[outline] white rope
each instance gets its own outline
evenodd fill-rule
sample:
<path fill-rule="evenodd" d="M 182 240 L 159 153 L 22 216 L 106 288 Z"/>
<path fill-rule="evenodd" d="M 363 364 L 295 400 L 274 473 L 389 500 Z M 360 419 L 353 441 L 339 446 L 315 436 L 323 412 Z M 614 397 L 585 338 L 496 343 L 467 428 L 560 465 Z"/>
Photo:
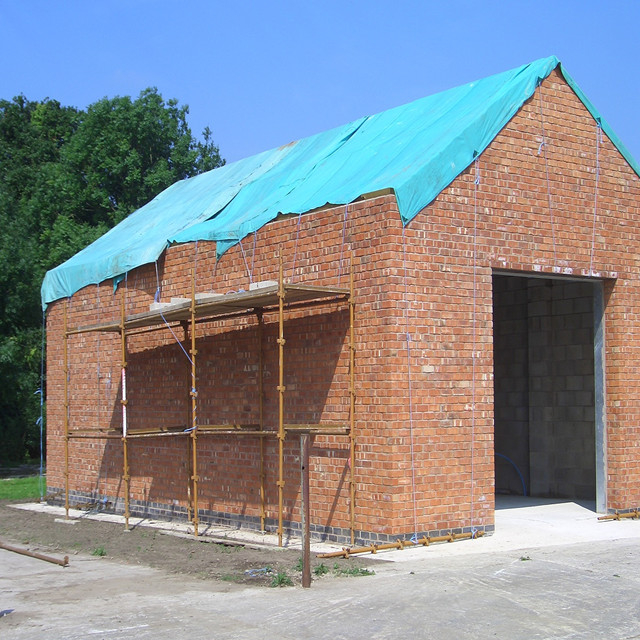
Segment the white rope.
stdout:
<path fill-rule="evenodd" d="M 557 264 L 555 230 L 555 226 L 550 186 L 548 162 L 546 149 L 547 149 L 546 137 L 544 125 L 543 109 L 542 88 L 541 84 L 538 85 L 538 90 L 540 109 L 540 119 L 542 134 L 542 140 L 538 150 L 538 154 L 539 156 L 542 150 L 544 159 L 546 176 L 548 203 L 551 227 L 554 262 L 555 267 Z"/>
<path fill-rule="evenodd" d="M 253 235 L 252 257 L 251 263 L 250 282 L 253 282 L 253 277 L 255 261 L 257 235 L 258 231 L 256 230 Z"/>
<path fill-rule="evenodd" d="M 161 287 L 159 277 L 157 259 L 154 264 L 155 264 L 156 284 L 157 286 L 156 291 L 154 297 L 154 302 L 159 303 L 161 294 Z"/>
<path fill-rule="evenodd" d="M 594 203 L 592 230 L 592 238 L 590 256 L 589 275 L 593 275 L 593 265 L 595 246 L 597 212 L 598 196 L 598 191 L 600 172 L 599 148 L 602 143 L 602 129 L 600 123 L 596 121 L 596 173 L 595 180 Z"/>
<path fill-rule="evenodd" d="M 66 377 L 67 389 L 69 389 L 71 385 L 71 364 L 68 352 L 68 343 L 69 339 L 67 335 L 66 339 L 67 343 L 67 368 Z M 71 406 L 72 404 L 67 396 L 66 401 L 66 406 L 65 411 L 67 419 L 67 425 L 71 425 Z M 67 300 L 67 325 L 66 329 L 68 329 L 69 319 L 72 310 L 73 304 L 73 297 L 69 296 L 66 300 Z"/>
<path fill-rule="evenodd" d="M 302 211 L 298 215 L 296 234 L 294 246 L 294 254 L 292 266 L 291 279 L 292 283 L 295 279 L 295 271 L 297 256 L 297 252 L 299 235 L 301 223 Z"/>
<path fill-rule="evenodd" d="M 476 356 L 477 324 L 477 194 L 480 181 L 479 161 L 476 157 L 475 162 L 474 197 L 474 226 L 473 249 L 473 296 L 472 319 L 472 396 L 471 441 L 471 478 L 470 501 L 470 525 L 473 537 L 475 537 L 476 530 L 474 526 L 474 504 L 475 470 L 474 464 L 475 452 L 475 430 L 476 408 Z"/>
<path fill-rule="evenodd" d="M 241 253 L 249 279 L 250 283 L 252 283 L 252 272 L 249 267 L 242 241 L 240 238 L 239 242 Z"/>
<path fill-rule="evenodd" d="M 160 310 L 160 315 L 163 321 L 187 359 L 192 366 L 191 376 L 192 384 L 191 392 L 197 397 L 197 393 L 196 380 L 193 361 L 191 357 L 184 347 L 181 340 L 177 336 L 161 311 Z M 156 272 L 157 286 L 155 297 L 155 301 L 159 303 L 161 287 L 158 275 L 157 260 L 155 263 Z M 190 427 L 184 430 L 185 433 L 190 432 L 197 428 L 197 424 L 196 426 Z M 194 267 L 194 282 L 196 275 Z"/>
<path fill-rule="evenodd" d="M 198 255 L 198 240 L 195 241 L 194 256 L 194 276 L 193 274 L 194 281 L 194 285 L 197 290 L 197 279 Z"/>
<path fill-rule="evenodd" d="M 405 328 L 407 363 L 407 374 L 409 405 L 410 454 L 412 478 L 412 495 L 413 509 L 414 531 L 413 542 L 417 541 L 418 537 L 417 509 L 414 449 L 413 422 L 412 379 L 411 374 L 411 337 L 409 329 L 409 306 L 407 276 L 406 257 L 406 245 L 405 228 L 403 224 L 402 229 L 403 263 L 404 279 L 405 301 Z"/>
<path fill-rule="evenodd" d="M 97 346 L 96 350 L 97 364 L 96 370 L 97 380 L 97 422 L 99 429 L 101 426 L 101 404 L 102 400 L 101 377 L 101 332 L 97 331 Z M 108 472 L 107 463 L 104 462 L 104 478 L 101 483 L 101 473 L 99 473 L 97 491 L 99 495 L 104 495 L 106 500 L 106 492 Z M 102 318 L 102 307 L 100 297 L 100 282 L 96 286 L 97 314 L 97 322 L 100 326 Z M 104 450 L 105 462 L 106 460 L 106 454 L 108 450 L 108 442 L 105 441 Z M 103 491 L 99 490 L 102 483 Z"/>
<path fill-rule="evenodd" d="M 40 457 L 39 480 L 39 486 L 40 500 L 44 501 L 45 489 L 44 466 L 44 442 L 43 438 L 44 428 L 44 385 L 45 357 L 45 345 L 46 323 L 46 311 L 43 310 L 42 315 L 41 355 L 40 380 L 40 388 L 34 393 L 39 394 L 40 406 L 40 414 L 35 424 L 39 426 L 40 442 Z"/>
<path fill-rule="evenodd" d="M 188 353 L 185 349 L 181 341 L 175 333 L 162 312 L 160 310 L 160 315 L 162 319 L 174 338 L 177 343 L 183 352 L 190 364 L 193 365 L 192 359 Z M 161 289 L 158 275 L 157 260 L 155 263 L 157 286 L 156 293 L 154 297 L 155 302 L 160 302 Z M 193 380 L 193 390 L 195 390 L 195 380 Z"/>
<path fill-rule="evenodd" d="M 96 371 L 97 377 L 97 419 L 99 428 L 101 424 L 101 390 L 100 386 L 101 374 L 100 350 L 101 344 L 100 339 L 101 333 L 99 330 L 97 333 L 97 349 L 96 347 L 97 365 Z M 102 310 L 100 300 L 100 283 L 97 283 L 96 296 L 97 294 L 97 324 L 100 325 L 102 316 L 101 311 Z"/>
<path fill-rule="evenodd" d="M 346 240 L 346 228 L 348 216 L 348 204 L 346 204 L 344 212 L 342 234 L 342 239 L 340 252 L 339 267 L 339 271 L 338 286 L 340 286 L 342 278 L 343 270 L 343 260 L 344 248 Z M 404 225 L 403 227 L 403 235 L 404 233 Z"/>

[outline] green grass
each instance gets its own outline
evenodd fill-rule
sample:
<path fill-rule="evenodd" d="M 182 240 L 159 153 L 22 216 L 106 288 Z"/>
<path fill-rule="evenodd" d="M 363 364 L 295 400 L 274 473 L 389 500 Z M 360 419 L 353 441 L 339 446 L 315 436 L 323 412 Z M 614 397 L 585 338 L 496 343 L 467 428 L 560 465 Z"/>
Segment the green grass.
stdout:
<path fill-rule="evenodd" d="M 223 581 L 227 582 L 236 583 L 242 583 L 244 579 L 244 576 L 240 574 L 223 574 L 220 579 Z"/>
<path fill-rule="evenodd" d="M 40 498 L 40 476 L 30 476 L 29 477 L 0 479 L 0 500 L 31 500 Z M 43 483 L 43 490 L 45 488 Z"/>
<path fill-rule="evenodd" d="M 276 574 L 272 579 L 270 586 L 274 587 L 293 586 L 293 582 L 289 576 L 287 575 L 285 571 L 281 571 Z"/>
<path fill-rule="evenodd" d="M 91 553 L 92 556 L 102 557 L 106 556 L 106 551 L 103 545 L 96 547 Z"/>

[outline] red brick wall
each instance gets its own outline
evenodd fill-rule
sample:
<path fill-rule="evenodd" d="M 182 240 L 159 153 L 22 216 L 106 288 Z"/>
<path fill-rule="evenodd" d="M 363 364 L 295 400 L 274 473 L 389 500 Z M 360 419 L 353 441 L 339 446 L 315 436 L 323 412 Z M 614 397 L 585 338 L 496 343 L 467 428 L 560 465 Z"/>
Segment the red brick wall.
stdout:
<path fill-rule="evenodd" d="M 554 72 L 480 157 L 405 228 L 404 239 L 395 200 L 391 195 L 351 204 L 344 226 L 345 206 L 278 220 L 257 232 L 242 243 L 254 280 L 277 279 L 277 250 L 284 256 L 285 276 L 299 282 L 347 286 L 348 249 L 355 254 L 357 377 L 356 528 L 362 532 L 390 536 L 451 528 L 492 527 L 494 506 L 492 318 L 492 269 L 606 277 L 606 355 L 608 507 L 627 508 L 640 504 L 640 400 L 638 396 L 640 325 L 637 311 L 640 181 L 605 135 L 598 150 L 599 182 L 595 209 L 597 127 L 590 115 L 558 74 Z M 348 317 L 344 306 L 292 314 L 285 325 L 286 422 L 346 422 L 348 415 Z M 255 318 L 198 325 L 198 410 L 201 423 L 258 422 L 258 344 Z M 188 422 L 189 364 L 175 339 L 165 330 L 130 338 L 128 362 L 130 427 L 169 426 Z M 258 441 L 244 437 L 201 436 L 198 441 L 201 481 L 199 498 L 202 509 L 257 518 L 260 510 L 258 491 Z M 85 334 L 69 339 L 71 427 L 120 426 L 118 336 Z M 163 301 L 190 294 L 190 269 L 196 269 L 196 290 L 224 292 L 248 287 L 249 279 L 240 247 L 230 250 L 216 266 L 212 242 L 187 245 L 169 248 L 158 264 Z M 185 508 L 188 468 L 186 438 L 157 438 L 131 443 L 132 499 Z M 348 444 L 344 436 L 315 437 L 312 453 L 312 523 L 317 527 L 348 528 Z M 133 270 L 114 297 L 111 282 L 85 288 L 68 302 L 69 327 L 119 319 L 120 292 L 125 288 L 127 315 L 148 309 L 157 288 L 154 264 Z M 48 481 L 50 488 L 64 485 L 62 338 L 63 300 L 51 305 L 48 314 Z M 122 497 L 120 442 L 72 441 L 70 485 L 74 491 Z M 274 314 L 268 315 L 264 338 L 265 427 L 277 428 L 277 329 Z M 286 444 L 285 519 L 298 520 L 298 444 L 293 436 Z M 277 518 L 277 440 L 265 439 L 268 518 Z M 411 391 L 409 395 L 407 328 L 410 336 Z M 546 144 L 542 149 L 542 118 Z"/>

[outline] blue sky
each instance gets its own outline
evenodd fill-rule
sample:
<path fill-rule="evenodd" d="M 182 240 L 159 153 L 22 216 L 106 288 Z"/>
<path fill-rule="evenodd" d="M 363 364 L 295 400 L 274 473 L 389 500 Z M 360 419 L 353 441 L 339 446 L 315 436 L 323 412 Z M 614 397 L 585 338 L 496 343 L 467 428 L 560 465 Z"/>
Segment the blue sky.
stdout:
<path fill-rule="evenodd" d="M 0 98 L 9 99 L 21 93 L 33 101 L 49 97 L 82 108 L 104 96 L 135 95 L 148 86 L 156 86 L 166 99 L 173 97 L 190 107 L 189 123 L 196 136 L 208 124 L 223 156 L 230 162 L 352 120 L 552 54 L 556 55 L 635 157 L 640 162 L 640 127 L 638 55 L 640 51 L 640 0 L 475 0 L 370 1 L 354 0 L 280 0 L 231 2 L 195 0 L 0 0 Z"/>

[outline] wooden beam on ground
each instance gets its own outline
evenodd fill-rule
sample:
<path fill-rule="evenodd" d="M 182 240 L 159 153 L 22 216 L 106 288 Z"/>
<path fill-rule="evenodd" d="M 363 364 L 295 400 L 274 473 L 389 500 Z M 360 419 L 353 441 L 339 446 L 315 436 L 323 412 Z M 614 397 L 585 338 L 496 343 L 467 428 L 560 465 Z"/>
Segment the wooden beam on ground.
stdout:
<path fill-rule="evenodd" d="M 0 548 L 9 551 L 23 555 L 55 564 L 64 567 L 69 566 L 69 559 L 66 555 L 62 560 L 23 548 L 12 546 L 0 541 Z"/>

